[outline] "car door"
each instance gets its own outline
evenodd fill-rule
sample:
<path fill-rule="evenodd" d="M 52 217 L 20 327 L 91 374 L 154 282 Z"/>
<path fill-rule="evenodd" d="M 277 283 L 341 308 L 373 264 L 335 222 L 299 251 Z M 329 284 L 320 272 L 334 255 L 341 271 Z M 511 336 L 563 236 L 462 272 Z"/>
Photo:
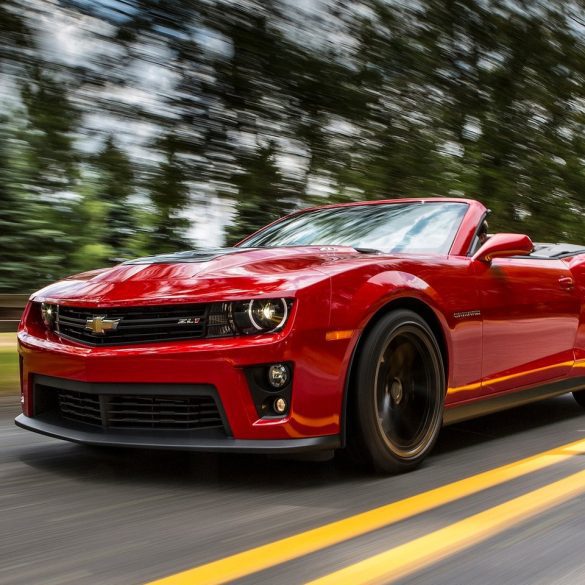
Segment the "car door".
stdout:
<path fill-rule="evenodd" d="M 475 261 L 475 271 L 480 289 L 481 308 L 483 323 L 482 387 L 485 394 L 503 392 L 529 385 L 537 385 L 566 376 L 574 363 L 574 345 L 579 324 L 580 304 L 571 274 L 563 260 L 528 257 L 494 258 L 491 263 Z"/>

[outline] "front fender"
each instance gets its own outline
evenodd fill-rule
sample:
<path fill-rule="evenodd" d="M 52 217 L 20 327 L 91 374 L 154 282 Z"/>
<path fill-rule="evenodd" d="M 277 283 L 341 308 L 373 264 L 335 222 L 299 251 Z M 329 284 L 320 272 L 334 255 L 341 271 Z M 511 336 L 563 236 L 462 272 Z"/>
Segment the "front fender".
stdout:
<path fill-rule="evenodd" d="M 402 298 L 412 298 L 424 303 L 431 309 L 446 330 L 450 327 L 441 305 L 441 295 L 427 282 L 415 275 L 407 272 L 392 270 L 374 275 L 355 287 L 349 299 L 346 292 L 340 292 L 334 285 L 332 294 L 331 313 L 331 321 L 336 328 L 362 331 L 369 322 L 384 306 L 393 301 Z"/>
<path fill-rule="evenodd" d="M 481 306 L 475 278 L 470 268 L 470 262 L 464 258 L 452 258 L 432 264 L 410 261 L 408 266 L 380 270 L 378 266 L 335 276 L 332 284 L 331 329 L 352 331 L 352 338 L 346 349 L 345 362 L 349 365 L 345 373 L 349 376 L 352 361 L 361 338 L 380 313 L 390 306 L 411 308 L 440 327 L 448 362 L 448 381 L 449 393 L 446 404 L 468 398 L 481 381 L 482 341 L 482 325 Z"/>

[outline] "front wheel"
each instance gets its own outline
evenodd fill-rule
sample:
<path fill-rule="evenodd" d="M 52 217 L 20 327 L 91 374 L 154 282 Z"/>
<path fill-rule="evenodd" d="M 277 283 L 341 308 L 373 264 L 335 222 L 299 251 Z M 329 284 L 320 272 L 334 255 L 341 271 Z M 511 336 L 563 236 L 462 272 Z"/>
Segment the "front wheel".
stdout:
<path fill-rule="evenodd" d="M 442 425 L 443 408 L 445 391 L 445 374 L 440 349 L 432 331 L 426 322 L 417 314 L 408 310 L 397 310 L 386 315 L 379 320 L 369 334 L 360 353 L 356 378 L 355 397 L 357 442 L 365 456 L 379 472 L 394 473 L 409 470 L 418 465 L 434 446 Z"/>

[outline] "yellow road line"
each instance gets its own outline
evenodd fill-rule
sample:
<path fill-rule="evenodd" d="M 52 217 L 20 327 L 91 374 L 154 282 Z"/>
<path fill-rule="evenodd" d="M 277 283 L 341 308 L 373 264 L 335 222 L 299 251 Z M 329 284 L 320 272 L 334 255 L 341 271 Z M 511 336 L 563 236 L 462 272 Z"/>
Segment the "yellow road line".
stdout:
<path fill-rule="evenodd" d="M 208 585 L 224 583 L 271 567 L 396 523 L 422 513 L 564 461 L 576 455 L 585 454 L 585 440 L 580 440 L 437 488 L 423 493 L 337 521 L 187 570 L 152 582 L 147 585 Z"/>
<path fill-rule="evenodd" d="M 556 482 L 464 519 L 451 525 L 325 576 L 306 585 L 371 585 L 381 583 L 389 583 L 478 544 L 518 523 L 579 495 L 585 493 L 585 471 L 581 471 Z"/>

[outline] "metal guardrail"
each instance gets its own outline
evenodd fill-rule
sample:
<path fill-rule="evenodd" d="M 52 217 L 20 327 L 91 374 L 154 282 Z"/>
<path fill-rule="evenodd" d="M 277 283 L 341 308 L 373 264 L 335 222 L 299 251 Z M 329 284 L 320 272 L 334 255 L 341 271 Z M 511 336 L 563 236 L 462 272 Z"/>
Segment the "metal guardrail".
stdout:
<path fill-rule="evenodd" d="M 15 332 L 16 330 L 27 301 L 30 295 L 24 294 L 0 294 L 0 332 Z"/>

